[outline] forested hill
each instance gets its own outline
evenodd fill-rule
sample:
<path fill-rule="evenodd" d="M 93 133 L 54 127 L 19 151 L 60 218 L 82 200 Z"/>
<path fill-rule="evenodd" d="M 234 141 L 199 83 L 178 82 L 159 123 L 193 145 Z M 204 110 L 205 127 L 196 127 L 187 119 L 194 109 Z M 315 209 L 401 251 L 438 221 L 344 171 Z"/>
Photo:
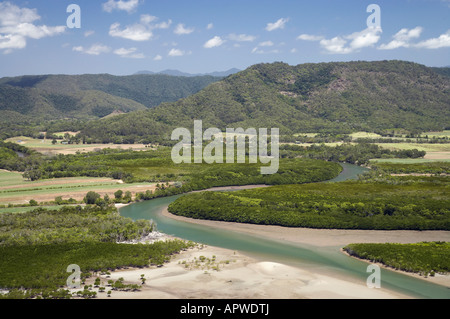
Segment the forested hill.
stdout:
<path fill-rule="evenodd" d="M 411 131 L 420 131 L 450 129 L 450 78 L 437 72 L 432 68 L 410 62 L 396 61 L 381 61 L 379 62 L 355 62 L 304 64 L 293 66 L 280 62 L 269 64 L 258 64 L 210 85 L 196 94 L 173 103 L 164 103 L 151 110 L 140 111 L 89 123 L 82 134 L 101 141 L 119 142 L 124 139 L 131 141 L 169 141 L 171 132 L 174 127 L 192 127 L 194 118 L 203 120 L 204 127 L 217 127 L 223 130 L 227 127 L 280 128 L 281 134 L 288 135 L 301 132 L 330 132 L 371 131 L 378 132 L 389 129 L 402 128 Z"/>
<path fill-rule="evenodd" d="M 82 119 L 92 119 L 104 117 L 112 113 L 123 113 L 155 107 L 163 102 L 172 102 L 196 93 L 211 83 L 220 80 L 221 77 L 204 76 L 190 77 L 178 77 L 159 74 L 149 75 L 116 76 L 105 74 L 88 74 L 84 75 L 50 75 L 24 76 L 0 79 L 0 122 L 9 123 L 13 122 L 18 123 L 30 120 L 43 120 L 67 118 Z"/>

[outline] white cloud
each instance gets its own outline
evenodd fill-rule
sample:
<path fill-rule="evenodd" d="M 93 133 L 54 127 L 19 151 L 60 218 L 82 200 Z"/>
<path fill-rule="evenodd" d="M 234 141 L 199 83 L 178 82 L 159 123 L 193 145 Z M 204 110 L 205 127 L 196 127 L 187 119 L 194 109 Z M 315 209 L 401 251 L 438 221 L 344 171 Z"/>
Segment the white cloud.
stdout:
<path fill-rule="evenodd" d="M 194 32 L 194 28 L 187 28 L 183 25 L 185 24 L 178 24 L 175 29 L 174 32 L 175 34 L 182 35 L 190 34 L 190 33 Z"/>
<path fill-rule="evenodd" d="M 180 50 L 175 48 L 173 48 L 169 51 L 168 55 L 172 57 L 182 56 L 185 55 L 185 51 Z"/>
<path fill-rule="evenodd" d="M 450 31 L 449 29 L 446 33 L 441 35 L 437 38 L 433 38 L 420 42 L 415 45 L 415 47 L 419 48 L 432 49 L 437 49 L 441 48 L 450 47 Z"/>
<path fill-rule="evenodd" d="M 305 34 L 302 34 L 297 37 L 298 40 L 311 41 L 319 41 L 323 39 L 323 37 L 322 36 L 318 36 Z"/>
<path fill-rule="evenodd" d="M 410 43 L 411 39 L 419 38 L 423 30 L 423 28 L 419 26 L 410 30 L 406 28 L 402 29 L 393 36 L 393 40 L 387 44 L 383 44 L 379 46 L 379 49 L 384 50 L 389 50 L 396 49 L 402 47 L 408 48 L 412 45 Z"/>
<path fill-rule="evenodd" d="M 135 41 L 145 41 L 150 40 L 153 36 L 153 29 L 164 29 L 169 27 L 172 22 L 171 20 L 157 24 L 150 24 L 158 19 L 157 17 L 149 15 L 141 15 L 139 23 L 134 23 L 136 24 L 126 26 L 125 28 L 121 28 L 119 23 L 115 23 L 110 26 L 109 35 L 113 37 L 119 37 Z"/>
<path fill-rule="evenodd" d="M 276 54 L 281 52 L 278 49 L 270 50 L 267 51 L 267 50 L 260 49 L 259 47 L 256 47 L 252 49 L 251 53 L 258 54 Z"/>
<path fill-rule="evenodd" d="M 141 53 L 137 52 L 137 48 L 133 48 L 135 47 L 127 49 L 125 48 L 121 48 L 114 51 L 114 54 L 121 56 L 119 57 L 127 58 L 140 59 L 145 58 L 145 55 Z"/>
<path fill-rule="evenodd" d="M 89 30 L 85 32 L 84 31 L 84 36 L 87 37 L 88 37 L 94 34 L 95 32 L 96 31 Z"/>
<path fill-rule="evenodd" d="M 170 19 L 166 22 L 162 22 L 153 26 L 155 27 L 153 28 L 158 29 L 165 29 L 169 28 L 172 23 L 172 20 Z"/>
<path fill-rule="evenodd" d="M 112 0 L 108 0 L 107 2 L 102 4 L 103 10 L 110 13 L 114 10 L 120 10 L 125 11 L 129 13 L 134 12 L 137 7 L 139 4 L 139 0 L 127 0 L 129 1 L 121 0 L 116 0 L 118 1 Z"/>
<path fill-rule="evenodd" d="M 259 46 L 268 47 L 272 46 L 275 44 L 271 41 L 267 41 L 259 43 Z"/>
<path fill-rule="evenodd" d="M 209 23 L 207 26 L 208 31 L 209 30 L 213 28 L 214 27 L 213 23 Z"/>
<path fill-rule="evenodd" d="M 110 27 L 109 35 L 113 37 L 119 37 L 135 41 L 146 41 L 153 37 L 153 32 L 149 28 L 144 25 L 140 24 L 136 24 L 128 26 L 123 29 L 120 29 L 120 23 L 113 23 Z"/>
<path fill-rule="evenodd" d="M 286 26 L 284 25 L 290 20 L 287 18 L 280 18 L 280 19 L 273 23 L 268 23 L 266 27 L 266 30 L 269 31 L 273 31 L 278 29 L 282 29 Z"/>
<path fill-rule="evenodd" d="M 214 36 L 213 38 L 209 40 L 204 44 L 204 48 L 212 48 L 220 46 L 226 41 L 222 39 L 222 38 L 218 36 Z"/>
<path fill-rule="evenodd" d="M 161 55 L 157 55 L 152 59 L 155 61 L 163 60 L 162 59 L 163 57 Z"/>
<path fill-rule="evenodd" d="M 66 26 L 57 26 L 35 25 L 34 22 L 41 19 L 36 10 L 37 9 L 21 8 L 9 2 L 0 2 L 0 50 L 5 50 L 4 53 L 11 53 L 13 50 L 26 48 L 27 42 L 27 38 L 39 39 L 56 35 L 63 33 L 66 29 Z"/>
<path fill-rule="evenodd" d="M 102 44 L 95 44 L 88 48 L 85 48 L 82 46 L 73 47 L 73 51 L 84 53 L 90 55 L 95 55 L 97 56 L 103 53 L 108 53 L 112 50 L 109 47 Z"/>
<path fill-rule="evenodd" d="M 255 40 L 257 38 L 254 36 L 245 34 L 241 34 L 237 35 L 237 34 L 232 33 L 228 35 L 228 39 L 232 41 L 243 42 L 251 42 Z"/>
<path fill-rule="evenodd" d="M 361 49 L 375 45 L 379 40 L 381 36 L 382 29 L 378 27 L 370 27 L 366 29 L 359 32 L 355 32 L 349 35 L 341 37 L 335 37 L 331 39 L 324 39 L 320 40 L 320 45 L 330 53 L 337 54 L 347 54 L 359 51 Z"/>

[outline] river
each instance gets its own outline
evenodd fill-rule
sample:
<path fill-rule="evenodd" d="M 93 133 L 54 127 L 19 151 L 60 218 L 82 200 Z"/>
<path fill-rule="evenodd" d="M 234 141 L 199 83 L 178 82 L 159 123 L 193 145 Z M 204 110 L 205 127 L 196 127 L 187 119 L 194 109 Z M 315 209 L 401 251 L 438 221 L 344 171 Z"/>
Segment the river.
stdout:
<path fill-rule="evenodd" d="M 204 244 L 243 252 L 248 255 L 275 262 L 285 263 L 314 271 L 319 271 L 330 274 L 338 274 L 357 282 L 365 283 L 370 273 L 367 272 L 367 263 L 347 256 L 340 251 L 341 247 L 335 246 L 319 247 L 269 239 L 249 234 L 185 222 L 163 216 L 161 212 L 172 202 L 182 195 L 160 198 L 125 206 L 120 209 L 120 214 L 125 217 L 129 217 L 134 220 L 143 219 L 153 220 L 156 224 L 159 231 L 180 238 Z M 382 287 L 416 298 L 450 299 L 450 289 L 427 281 L 385 269 L 381 269 Z M 337 182 L 357 178 L 358 175 L 367 169 L 354 165 L 348 164 L 342 164 L 343 170 L 339 176 L 328 182 Z"/>

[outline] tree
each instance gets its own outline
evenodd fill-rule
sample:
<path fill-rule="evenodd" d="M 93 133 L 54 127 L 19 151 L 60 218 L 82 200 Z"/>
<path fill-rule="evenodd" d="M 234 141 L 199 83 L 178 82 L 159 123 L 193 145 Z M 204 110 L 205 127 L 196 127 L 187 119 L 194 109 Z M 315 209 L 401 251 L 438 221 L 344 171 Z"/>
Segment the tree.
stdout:
<path fill-rule="evenodd" d="M 130 191 L 126 191 L 125 194 L 124 198 L 123 199 L 127 202 L 131 202 L 132 200 L 132 193 Z"/>
<path fill-rule="evenodd" d="M 115 199 L 121 200 L 119 199 L 122 199 L 123 193 L 123 191 L 122 190 L 118 190 L 114 193 Z"/>
<path fill-rule="evenodd" d="M 92 204 L 90 205 L 96 204 L 97 199 L 99 199 L 101 195 L 93 191 L 89 191 L 84 198 L 84 202 L 87 204 Z"/>
<path fill-rule="evenodd" d="M 42 175 L 42 172 L 38 169 L 28 169 L 22 174 L 24 178 L 29 179 L 27 180 L 35 181 L 40 179 Z"/>
<path fill-rule="evenodd" d="M 30 206 L 38 206 L 38 202 L 36 200 L 32 199 L 29 201 Z"/>

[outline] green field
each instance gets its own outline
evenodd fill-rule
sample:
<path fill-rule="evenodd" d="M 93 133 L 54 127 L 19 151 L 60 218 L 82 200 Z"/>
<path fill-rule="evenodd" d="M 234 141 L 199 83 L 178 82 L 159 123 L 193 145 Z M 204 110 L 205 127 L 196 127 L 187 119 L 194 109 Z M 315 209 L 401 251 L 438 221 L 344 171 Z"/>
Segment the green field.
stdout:
<path fill-rule="evenodd" d="M 428 135 L 428 137 L 449 137 L 450 139 L 450 130 L 444 130 L 446 131 L 438 132 L 432 132 L 422 133 L 422 135 Z"/>
<path fill-rule="evenodd" d="M 93 151 L 97 149 L 111 148 L 120 149 L 127 149 L 131 148 L 135 150 L 143 150 L 147 148 L 142 144 L 76 144 L 63 144 L 58 140 L 56 144 L 52 144 L 52 139 L 36 139 L 29 137 L 21 136 L 10 138 L 5 140 L 5 142 L 12 142 L 29 148 L 39 152 L 61 153 L 64 154 L 72 154 L 78 151 L 82 152 L 86 152 Z"/>
<path fill-rule="evenodd" d="M 371 159 L 370 162 L 373 163 L 386 163 L 407 164 L 428 163 L 441 162 L 450 162 L 450 159 L 427 159 L 423 158 L 413 159 L 403 159 L 393 158 L 391 159 Z"/>
<path fill-rule="evenodd" d="M 353 138 L 351 139 L 366 138 L 382 138 L 382 136 L 378 134 L 374 133 L 366 132 L 356 132 L 349 135 Z"/>
<path fill-rule="evenodd" d="M 378 145 L 384 148 L 395 150 L 395 149 L 400 150 L 407 150 L 416 149 L 420 151 L 433 152 L 450 152 L 450 143 L 444 144 L 429 144 L 409 143 L 375 143 Z"/>

